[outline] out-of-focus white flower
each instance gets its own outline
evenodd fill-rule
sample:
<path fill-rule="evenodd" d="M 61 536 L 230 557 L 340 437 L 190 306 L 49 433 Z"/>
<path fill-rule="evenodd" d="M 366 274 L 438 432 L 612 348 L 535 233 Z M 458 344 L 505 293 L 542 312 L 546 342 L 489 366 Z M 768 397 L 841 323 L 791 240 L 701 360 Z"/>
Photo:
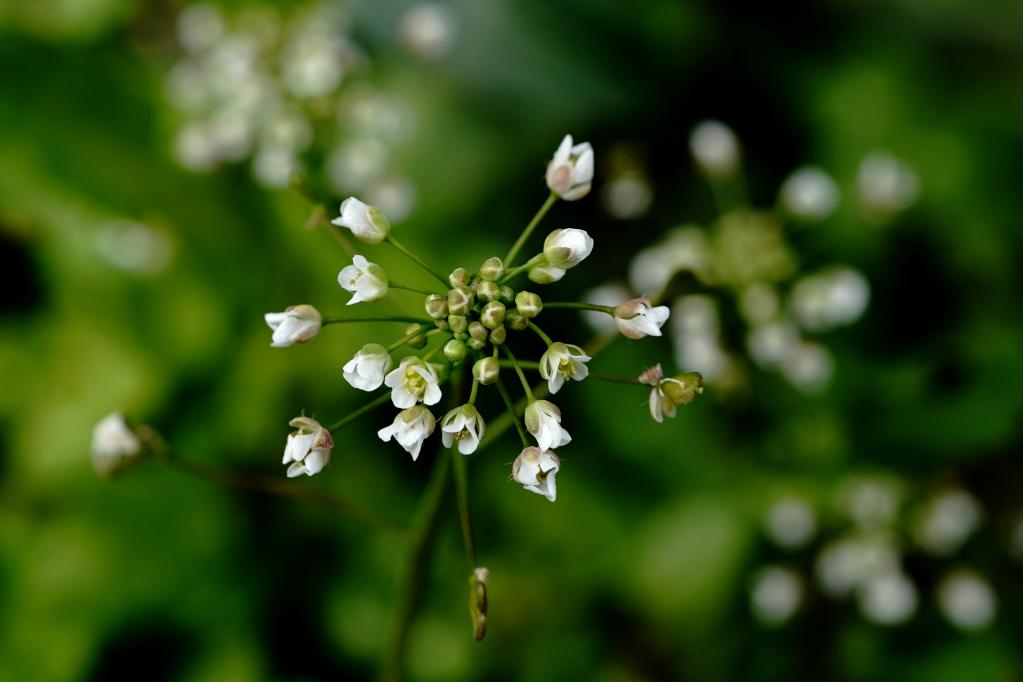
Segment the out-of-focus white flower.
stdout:
<path fill-rule="evenodd" d="M 781 306 L 780 298 L 775 287 L 765 283 L 757 283 L 747 287 L 741 292 L 739 300 L 739 310 L 746 322 L 752 325 L 762 325 L 774 319 L 779 313 Z"/>
<path fill-rule="evenodd" d="M 787 321 L 778 320 L 752 327 L 747 336 L 747 349 L 751 357 L 758 366 L 765 368 L 775 368 L 782 364 L 802 342 L 797 328 Z"/>
<path fill-rule="evenodd" d="M 673 339 L 678 365 L 698 371 L 709 384 L 727 381 L 734 370 L 733 361 L 724 349 L 720 340 L 720 320 L 716 302 L 708 295 L 699 294 L 680 297 L 673 304 L 671 312 Z"/>
<path fill-rule="evenodd" d="M 216 6 L 206 3 L 196 3 L 185 7 L 178 16 L 177 25 L 178 40 L 185 49 L 190 52 L 198 52 L 209 48 L 223 35 L 225 27 L 224 17 Z"/>
<path fill-rule="evenodd" d="M 782 362 L 781 372 L 792 385 L 807 393 L 818 393 L 824 390 L 830 381 L 834 367 L 834 362 L 828 349 L 817 343 L 803 341 L 795 346 Z"/>
<path fill-rule="evenodd" d="M 786 209 L 797 218 L 808 221 L 818 221 L 823 220 L 832 214 L 838 203 L 839 191 L 835 182 L 829 174 L 817 167 L 807 166 L 797 170 L 787 178 L 781 189 L 781 199 Z"/>
<path fill-rule="evenodd" d="M 620 284 L 612 283 L 594 288 L 585 293 L 582 298 L 597 305 L 614 306 L 631 295 L 628 289 Z M 606 331 L 616 328 L 614 318 L 602 312 L 592 311 L 582 311 L 582 317 L 590 326 L 599 331 Z"/>
<path fill-rule="evenodd" d="M 853 323 L 863 314 L 869 304 L 870 294 L 870 286 L 865 277 L 857 270 L 844 266 L 835 266 L 814 274 L 803 277 L 794 285 L 790 297 L 790 305 L 793 313 L 800 324 L 807 330 L 818 332 Z"/>
<path fill-rule="evenodd" d="M 640 297 L 622 303 L 614 309 L 614 320 L 620 332 L 629 339 L 638 339 L 648 336 L 661 336 L 661 328 L 668 320 L 670 313 L 668 306 L 652 307 L 649 300 L 645 297 Z"/>
<path fill-rule="evenodd" d="M 894 523 L 902 499 L 902 487 L 896 479 L 880 475 L 857 475 L 842 481 L 836 492 L 836 500 L 839 510 L 858 526 L 865 528 L 882 528 L 890 526 Z"/>
<path fill-rule="evenodd" d="M 527 407 L 524 414 L 524 420 L 528 431 L 536 440 L 539 448 L 545 451 L 560 447 L 572 441 L 570 434 L 561 425 L 561 413 L 559 408 L 551 402 L 544 400 L 537 400 L 530 403 Z"/>
<path fill-rule="evenodd" d="M 889 537 L 878 534 L 869 534 L 846 537 L 831 542 L 823 548 L 816 561 L 815 569 L 817 578 L 824 592 L 834 597 L 845 597 L 873 576 L 889 574 L 900 570 L 899 556 Z"/>
<path fill-rule="evenodd" d="M 578 345 L 556 342 L 551 344 L 541 358 L 539 365 L 539 371 L 542 378 L 548 381 L 548 386 L 551 394 L 557 393 L 567 379 L 582 380 L 588 376 L 588 369 L 585 364 L 591 359 Z"/>
<path fill-rule="evenodd" d="M 874 623 L 887 626 L 898 625 L 910 619 L 915 612 L 919 601 L 916 587 L 902 571 L 893 570 L 870 576 L 859 587 L 856 595 L 860 610 L 864 617 Z"/>
<path fill-rule="evenodd" d="M 813 537 L 816 530 L 816 519 L 813 509 L 803 499 L 792 496 L 787 496 L 779 499 L 770 506 L 764 518 L 764 527 L 768 536 L 775 544 L 786 549 L 797 549 L 806 545 Z"/>
<path fill-rule="evenodd" d="M 689 143 L 691 153 L 701 170 L 708 175 L 716 177 L 726 177 L 734 172 L 740 161 L 740 147 L 738 139 L 732 129 L 720 121 L 712 120 L 706 120 L 696 125 L 690 134 Z"/>
<path fill-rule="evenodd" d="M 566 229 L 557 229 L 551 232 L 545 240 L 543 250 L 547 263 L 556 268 L 569 269 L 577 265 L 592 253 L 594 241 L 585 230 L 570 228 Z"/>
<path fill-rule="evenodd" d="M 304 474 L 311 476 L 319 472 L 329 463 L 333 444 L 331 433 L 314 419 L 306 417 L 298 417 L 290 420 L 289 425 L 298 430 L 288 435 L 283 458 L 283 464 L 290 464 L 287 470 L 287 477 L 292 478 Z"/>
<path fill-rule="evenodd" d="M 343 367 L 343 374 L 345 379 L 351 386 L 364 391 L 374 391 L 382 385 L 386 374 L 390 372 L 393 366 L 393 361 L 390 354 L 384 346 L 374 343 L 363 346 Z"/>
<path fill-rule="evenodd" d="M 263 146 L 258 149 L 252 160 L 252 166 L 253 172 L 258 182 L 267 187 L 276 188 L 284 188 L 288 185 L 294 172 L 299 168 L 299 162 L 293 149 L 283 146 Z"/>
<path fill-rule="evenodd" d="M 418 458 L 422 444 L 434 431 L 436 423 L 435 418 L 429 410 L 421 405 L 414 405 L 399 413 L 395 418 L 392 424 L 379 430 L 378 437 L 385 442 L 390 441 L 392 437 L 412 456 L 413 462 Z"/>
<path fill-rule="evenodd" d="M 264 146 L 291 150 L 292 153 L 306 149 L 312 143 L 313 133 L 312 126 L 308 119 L 299 111 L 289 108 L 284 108 L 271 116 L 262 127 L 260 137 L 260 143 Z"/>
<path fill-rule="evenodd" d="M 369 262 L 364 256 L 356 254 L 353 258 L 353 264 L 343 268 L 338 275 L 338 281 L 341 287 L 354 294 L 347 305 L 351 305 L 361 302 L 368 302 L 382 299 L 387 295 L 389 283 L 386 273 L 379 265 Z"/>
<path fill-rule="evenodd" d="M 574 146 L 572 135 L 566 135 L 548 165 L 546 173 L 546 182 L 551 191 L 563 199 L 569 201 L 581 199 L 590 192 L 594 171 L 594 154 L 591 146 L 587 141 Z"/>
<path fill-rule="evenodd" d="M 142 443 L 136 434 L 126 423 L 122 414 L 115 412 L 107 416 L 97 423 L 93 431 L 91 445 L 92 462 L 94 469 L 100 476 L 109 477 L 124 469 L 138 459 L 142 452 Z"/>
<path fill-rule="evenodd" d="M 332 188 L 339 192 L 362 191 L 371 180 L 383 173 L 388 163 L 388 149 L 378 138 L 359 137 L 345 140 L 331 152 L 327 160 L 327 175 Z"/>
<path fill-rule="evenodd" d="M 994 619 L 997 609 L 997 597 L 990 585 L 982 576 L 972 570 L 959 569 L 949 572 L 941 581 L 936 592 L 940 610 L 949 622 L 961 630 L 972 631 L 983 629 L 989 626 Z"/>
<path fill-rule="evenodd" d="M 386 238 L 390 231 L 390 224 L 380 209 L 374 206 L 370 206 L 353 197 L 348 197 L 340 206 L 340 216 L 330 222 L 334 224 L 351 230 L 355 237 L 367 243 L 378 244 Z"/>
<path fill-rule="evenodd" d="M 174 251 L 173 243 L 166 232 L 144 224 L 128 220 L 117 220 L 103 226 L 97 233 L 95 242 L 96 250 L 103 259 L 115 267 L 128 272 L 143 275 L 150 275 L 164 270 L 172 258 Z"/>
<path fill-rule="evenodd" d="M 635 291 L 650 293 L 660 291 L 677 272 L 688 271 L 701 274 L 709 269 L 711 255 L 706 235 L 699 227 L 681 227 L 673 230 L 665 240 L 638 253 L 629 264 L 629 283 Z"/>
<path fill-rule="evenodd" d="M 436 366 L 415 356 L 407 356 L 401 360 L 399 367 L 387 374 L 384 381 L 385 385 L 392 390 L 391 396 L 394 406 L 402 409 L 411 407 L 420 401 L 428 405 L 435 405 L 441 399 L 441 391 L 438 384 L 439 379 Z"/>
<path fill-rule="evenodd" d="M 767 626 L 777 626 L 789 621 L 795 614 L 802 603 L 804 590 L 802 578 L 797 572 L 788 567 L 771 565 L 763 567 L 754 577 L 750 597 L 751 610 L 758 621 Z"/>
<path fill-rule="evenodd" d="M 560 461 L 557 455 L 551 451 L 544 451 L 537 447 L 526 447 L 513 462 L 513 479 L 527 490 L 544 496 L 551 502 L 556 501 L 556 475 L 560 467 Z"/>
<path fill-rule="evenodd" d="M 413 184 L 406 178 L 389 177 L 379 179 L 366 187 L 367 197 L 385 213 L 392 221 L 399 222 L 405 219 L 411 213 L 416 201 L 416 190 Z"/>
<path fill-rule="evenodd" d="M 281 58 L 281 78 L 286 89 L 295 96 L 301 98 L 319 97 L 329 94 L 340 84 L 345 72 L 343 56 L 343 44 L 335 37 L 325 32 L 300 32 L 287 46 Z"/>
<path fill-rule="evenodd" d="M 322 316 L 315 307 L 305 304 L 288 307 L 283 313 L 267 313 L 264 317 L 267 324 L 273 331 L 271 347 L 286 347 L 307 342 L 318 334 L 322 325 Z"/>
<path fill-rule="evenodd" d="M 454 441 L 458 441 L 458 449 L 461 454 L 466 455 L 473 453 L 477 448 L 485 433 L 485 422 L 477 409 L 473 405 L 467 404 L 449 411 L 442 420 L 441 424 L 443 445 L 450 448 Z"/>
<path fill-rule="evenodd" d="M 641 217 L 647 213 L 653 200 L 653 193 L 649 182 L 639 174 L 625 174 L 611 180 L 604 185 L 601 196 L 603 206 L 612 217 L 623 220 L 629 220 Z"/>
<path fill-rule="evenodd" d="M 455 43 L 458 26 L 458 18 L 452 6 L 431 2 L 424 2 L 411 6 L 402 16 L 398 30 L 401 43 L 413 54 L 424 59 L 438 59 L 448 54 Z"/>
<path fill-rule="evenodd" d="M 197 122 L 188 124 L 179 131 L 175 137 L 174 144 L 175 155 L 179 162 L 186 168 L 193 171 L 207 171 L 216 167 L 219 159 L 207 126 Z"/>
<path fill-rule="evenodd" d="M 944 491 L 927 501 L 917 517 L 913 530 L 915 541 L 926 551 L 939 556 L 948 556 L 959 549 L 980 524 L 982 513 L 980 505 L 974 497 L 965 491 L 953 489 Z"/>
<path fill-rule="evenodd" d="M 886 216 L 907 209 L 916 199 L 919 192 L 919 181 L 914 171 L 902 161 L 885 151 L 875 151 L 866 156 L 861 163 L 857 175 L 857 189 L 860 200 L 867 210 L 882 216 Z"/>

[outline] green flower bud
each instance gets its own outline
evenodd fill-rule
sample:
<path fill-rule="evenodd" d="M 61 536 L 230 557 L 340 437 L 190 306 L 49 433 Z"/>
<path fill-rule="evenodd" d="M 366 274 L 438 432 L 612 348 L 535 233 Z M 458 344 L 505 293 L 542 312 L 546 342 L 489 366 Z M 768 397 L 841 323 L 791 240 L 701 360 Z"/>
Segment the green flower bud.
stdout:
<path fill-rule="evenodd" d="M 463 341 L 456 339 L 451 339 L 443 346 L 443 353 L 446 359 L 451 362 L 461 362 L 466 357 L 468 350 L 467 346 Z"/>
<path fill-rule="evenodd" d="M 448 318 L 449 327 L 452 332 L 459 333 L 466 332 L 468 325 L 468 319 L 463 315 L 450 315 Z"/>
<path fill-rule="evenodd" d="M 490 342 L 495 345 L 499 345 L 505 342 L 507 334 L 506 328 L 502 325 L 501 325 L 490 331 L 489 338 Z"/>
<path fill-rule="evenodd" d="M 438 329 L 445 331 L 449 330 L 450 326 L 446 319 L 442 319 L 437 321 L 436 319 L 435 324 Z"/>
<path fill-rule="evenodd" d="M 430 317 L 435 320 L 439 320 L 448 317 L 448 308 L 446 298 L 436 294 L 430 294 L 425 301 L 425 310 Z"/>
<path fill-rule="evenodd" d="M 449 274 L 449 281 L 452 287 L 455 288 L 468 285 L 470 280 L 470 274 L 465 268 L 459 267 Z"/>
<path fill-rule="evenodd" d="M 497 257 L 491 257 L 484 262 L 479 271 L 480 277 L 486 281 L 495 282 L 503 276 L 505 270 L 502 260 Z"/>
<path fill-rule="evenodd" d="M 680 374 L 670 379 L 663 380 L 660 384 L 660 388 L 665 397 L 669 399 L 674 405 L 688 405 L 693 401 L 696 395 L 703 393 L 703 379 L 701 374 L 697 372 Z"/>
<path fill-rule="evenodd" d="M 468 333 L 473 338 L 485 341 L 488 337 L 488 329 L 479 321 L 477 320 L 470 323 L 468 327 Z"/>
<path fill-rule="evenodd" d="M 473 377 L 483 385 L 489 385 L 495 383 L 499 375 L 500 367 L 498 360 L 492 357 L 487 357 L 479 360 L 472 366 Z"/>
<path fill-rule="evenodd" d="M 474 305 L 474 295 L 472 289 L 465 285 L 459 285 L 449 291 L 447 297 L 447 301 L 448 311 L 450 315 L 467 315 Z"/>
<path fill-rule="evenodd" d="M 505 325 L 516 331 L 521 331 L 527 328 L 528 324 L 528 320 L 516 309 L 511 309 L 506 312 L 505 321 Z"/>
<path fill-rule="evenodd" d="M 564 275 L 567 270 L 553 266 L 545 262 L 541 262 L 531 267 L 528 272 L 528 279 L 539 284 L 549 284 L 560 280 Z"/>
<path fill-rule="evenodd" d="M 490 329 L 494 329 L 501 325 L 504 319 L 506 310 L 504 304 L 498 301 L 491 301 L 484 306 L 480 315 L 480 320 L 484 326 Z"/>
<path fill-rule="evenodd" d="M 524 317 L 528 319 L 535 317 L 542 311 L 542 302 L 540 297 L 532 292 L 522 291 L 516 295 L 515 300 L 516 307 L 519 313 Z"/>
<path fill-rule="evenodd" d="M 500 286 L 492 281 L 483 281 L 478 285 L 477 292 L 478 298 L 483 301 L 494 301 L 500 298 Z"/>
<path fill-rule="evenodd" d="M 424 348 L 427 344 L 427 339 L 423 333 L 407 341 L 407 345 L 413 348 L 418 349 Z M 405 328 L 405 335 L 411 334 L 421 327 L 418 323 L 414 323 Z"/>
<path fill-rule="evenodd" d="M 466 342 L 470 348 L 477 350 L 481 350 L 486 346 L 486 342 L 482 340 L 474 338 L 469 338 Z"/>
<path fill-rule="evenodd" d="M 514 302 L 515 292 L 511 287 L 507 285 L 500 286 L 500 299 L 507 304 Z"/>

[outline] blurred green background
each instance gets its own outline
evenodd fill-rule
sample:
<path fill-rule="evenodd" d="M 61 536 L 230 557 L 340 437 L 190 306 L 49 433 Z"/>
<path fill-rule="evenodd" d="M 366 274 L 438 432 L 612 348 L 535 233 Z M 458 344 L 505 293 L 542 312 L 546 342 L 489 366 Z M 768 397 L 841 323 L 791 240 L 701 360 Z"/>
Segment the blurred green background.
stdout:
<path fill-rule="evenodd" d="M 387 167 L 412 208 L 395 226 L 404 241 L 445 270 L 503 253 L 546 196 L 543 166 L 566 131 L 594 145 L 598 172 L 590 198 L 555 206 L 546 227 L 585 227 L 597 242 L 592 257 L 549 291 L 563 301 L 628 273 L 630 258 L 680 224 L 713 221 L 712 195 L 688 157 L 689 129 L 708 116 L 729 123 L 742 141 L 750 198 L 769 209 L 785 176 L 806 162 L 833 173 L 843 198 L 830 221 L 787 235 L 804 270 L 839 261 L 857 267 L 871 283 L 871 305 L 857 325 L 821 337 L 836 361 L 829 390 L 808 395 L 750 364 L 742 391 L 713 390 L 660 426 L 649 419 L 643 388 L 586 381 L 557 396 L 575 441 L 563 450 L 558 502 L 552 504 L 506 480 L 519 446 L 512 434 L 468 461 L 480 562 L 490 568 L 490 635 L 473 643 L 465 607 L 464 559 L 453 503 L 445 514 L 410 643 L 407 674 L 414 680 L 927 679 L 1014 680 L 1023 676 L 1019 537 L 1023 399 L 1020 180 L 1023 175 L 1023 4 L 985 0 L 763 3 L 659 0 L 465 0 L 445 5 L 451 44 L 418 41 L 404 1 L 342 2 L 345 34 L 360 52 L 343 88 L 369 87 L 401 102 L 403 134 L 387 147 Z M 364 399 L 341 380 L 340 366 L 365 342 L 389 339 L 394 328 L 334 327 L 302 347 L 272 351 L 262 314 L 304 301 L 340 313 L 347 299 L 335 276 L 349 260 L 324 231 L 304 229 L 310 206 L 292 190 L 261 187 L 246 160 L 195 174 L 175 160 L 175 136 L 185 118 L 168 97 L 168 74 L 183 55 L 175 30 L 182 3 L 169 0 L 0 0 L 0 452 L 0 680 L 312 680 L 373 678 L 378 668 L 395 603 L 402 539 L 313 506 L 222 488 L 151 463 L 109 483 L 94 476 L 87 453 L 93 424 L 113 409 L 156 426 L 177 451 L 197 460 L 277 475 L 288 420 L 303 409 L 332 422 Z M 833 498 L 848 476 L 880 472 L 898 479 L 904 503 L 889 529 L 920 598 L 912 618 L 894 627 L 875 623 L 850 600 L 831 599 L 813 585 L 816 552 L 845 527 Z M 386 408 L 339 433 L 331 466 L 303 484 L 328 489 L 399 521 L 410 518 L 436 452 L 430 441 L 418 463 L 374 435 L 392 416 Z M 934 557 L 912 548 L 913 505 L 950 484 L 969 492 L 985 510 L 978 530 L 952 556 Z M 880 147 L 914 167 L 921 191 L 917 204 L 884 225 L 865 220 L 854 199 L 858 163 Z M 988 626 L 966 632 L 944 619 L 933 595 L 940 574 L 960 565 L 983 575 L 997 596 L 997 614 Z M 751 581 L 760 567 L 779 561 L 805 576 L 804 604 L 792 618 L 771 627 L 750 608 Z M 818 510 L 818 536 L 798 552 L 783 552 L 764 535 L 764 511 L 781 494 L 797 494 Z M 598 370 L 633 375 L 658 360 L 673 368 L 671 340 L 616 343 L 592 364 Z M 648 210 L 622 219 L 609 210 L 602 188 L 622 164 L 642 175 L 653 200 Z M 345 196 L 320 170 L 336 139 L 318 133 L 303 159 L 332 209 Z M 564 314 L 546 323 L 557 337 L 582 342 L 592 333 L 576 316 Z M 744 323 L 726 311 L 723 335 L 741 357 Z M 218 6 L 230 17 L 260 3 L 226 0 Z M 380 248 L 372 259 L 398 271 L 401 257 Z M 273 3 L 277 17 L 303 10 L 299 3 Z M 313 113 L 330 130 L 334 111 Z"/>

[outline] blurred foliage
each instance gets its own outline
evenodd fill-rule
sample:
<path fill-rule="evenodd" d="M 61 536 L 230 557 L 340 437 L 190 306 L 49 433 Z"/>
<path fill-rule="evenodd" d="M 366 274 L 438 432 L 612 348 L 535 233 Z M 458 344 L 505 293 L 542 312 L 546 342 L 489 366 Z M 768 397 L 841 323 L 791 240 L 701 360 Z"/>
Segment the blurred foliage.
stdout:
<path fill-rule="evenodd" d="M 1023 479 L 1016 461 L 1023 446 L 1023 334 L 1019 182 L 1023 166 L 1023 5 L 993 0 L 799 3 L 789 6 L 703 0 L 458 2 L 459 37 L 452 53 L 432 63 L 411 59 L 395 36 L 404 1 L 351 2 L 353 35 L 369 55 L 374 82 L 406 98 L 416 117 L 414 136 L 395 161 L 414 183 L 419 203 L 400 227 L 404 240 L 432 261 L 454 267 L 504 250 L 545 197 L 542 167 L 565 131 L 593 143 L 599 164 L 593 198 L 554 207 L 549 225 L 586 227 L 597 240 L 594 255 L 560 286 L 574 292 L 626 275 L 629 257 L 679 223 L 712 219 L 711 196 L 688 160 L 686 137 L 693 124 L 709 115 L 732 124 L 743 141 L 752 199 L 769 207 L 784 176 L 803 162 L 815 163 L 835 174 L 845 197 L 834 220 L 794 237 L 804 267 L 846 261 L 868 275 L 872 306 L 860 324 L 827 337 L 836 359 L 835 381 L 826 395 L 804 396 L 771 375 L 755 375 L 748 392 L 731 400 L 709 393 L 662 426 L 648 419 L 642 390 L 593 382 L 568 387 L 562 398 L 575 440 L 565 452 L 556 505 L 507 482 L 514 438 L 469 460 L 480 561 L 491 569 L 489 637 L 474 644 L 465 610 L 463 559 L 453 505 L 445 520 L 430 571 L 426 601 L 412 632 L 409 671 L 414 680 L 850 679 L 1011 680 L 1023 674 L 1022 584 L 1007 545 Z M 287 421 L 302 408 L 333 420 L 361 399 L 341 379 L 339 366 L 380 329 L 328 329 L 314 344 L 272 351 L 261 314 L 302 300 L 341 310 L 336 273 L 348 260 L 324 232 L 303 229 L 309 209 L 293 192 L 259 190 L 243 166 L 195 176 L 171 158 L 172 115 L 162 89 L 176 52 L 173 31 L 178 2 L 129 0 L 0 0 L 0 313 L 0 680 L 285 680 L 371 677 L 382 651 L 394 601 L 400 536 L 365 529 L 317 508 L 217 487 L 153 465 L 111 483 L 95 479 L 86 454 L 92 425 L 119 408 L 158 427 L 178 450 L 193 458 L 276 474 Z M 823 504 L 844 474 L 875 468 L 893 471 L 915 488 L 955 479 L 985 503 L 989 531 L 968 559 L 996 587 L 1001 605 L 993 628 L 963 636 L 942 621 L 926 593 L 916 619 L 900 629 L 871 625 L 847 605 L 815 597 L 807 616 L 774 630 L 758 626 L 748 608 L 748 576 L 773 555 L 759 528 L 764 506 L 780 491 L 797 491 Z M 363 423 L 342 432 L 330 468 L 311 482 L 400 520 L 410 517 L 427 472 Z M 859 159 L 880 146 L 915 166 L 923 189 L 919 203 L 894 225 L 865 225 L 849 201 Z M 655 195 L 650 213 L 631 222 L 610 218 L 597 201 L 607 151 L 621 143 L 637 152 Z M 104 243 L 127 221 L 155 229 L 169 260 L 149 271 L 112 263 Z M 630 374 L 671 352 L 668 340 L 616 343 L 594 366 Z M 551 327 L 559 335 L 580 337 L 579 318 L 568 314 Z"/>

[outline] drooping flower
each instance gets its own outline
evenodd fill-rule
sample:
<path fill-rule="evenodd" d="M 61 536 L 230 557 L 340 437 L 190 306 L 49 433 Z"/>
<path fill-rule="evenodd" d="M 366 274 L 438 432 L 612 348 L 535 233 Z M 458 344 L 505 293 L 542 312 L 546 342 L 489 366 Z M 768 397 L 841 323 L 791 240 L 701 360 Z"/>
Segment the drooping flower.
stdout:
<path fill-rule="evenodd" d="M 649 300 L 645 296 L 627 301 L 617 306 L 614 311 L 614 319 L 620 332 L 629 339 L 638 339 L 648 336 L 661 336 L 661 328 L 669 318 L 670 312 L 667 306 L 652 307 Z"/>
<path fill-rule="evenodd" d="M 568 269 L 577 265 L 590 255 L 593 249 L 594 241 L 585 230 L 572 228 L 554 230 L 545 239 L 543 251 L 547 263 L 554 268 Z"/>
<path fill-rule="evenodd" d="M 458 440 L 458 449 L 461 454 L 466 455 L 473 453 L 477 448 L 485 432 L 485 422 L 476 408 L 472 405 L 466 404 L 447 412 L 441 423 L 443 447 L 451 447 L 454 441 Z"/>
<path fill-rule="evenodd" d="M 513 479 L 527 490 L 542 495 L 552 502 L 556 501 L 556 475 L 560 468 L 560 461 L 557 455 L 551 451 L 544 451 L 537 447 L 526 447 L 514 461 L 512 475 Z"/>
<path fill-rule="evenodd" d="M 352 264 L 343 268 L 338 275 L 338 282 L 341 287 L 354 294 L 347 305 L 351 305 L 365 301 L 374 301 L 382 299 L 388 292 L 388 278 L 382 267 L 369 261 L 361 255 L 354 255 Z"/>
<path fill-rule="evenodd" d="M 536 400 L 529 404 L 524 413 L 524 418 L 527 429 L 536 440 L 539 448 L 544 451 L 553 449 L 568 444 L 572 440 L 570 435 L 561 425 L 561 413 L 559 408 L 551 402 L 544 400 Z"/>
<path fill-rule="evenodd" d="M 292 478 L 305 474 L 311 476 L 321 471 L 330 461 L 333 440 L 330 432 L 314 419 L 306 417 L 296 417 L 290 421 L 289 425 L 298 430 L 288 435 L 282 463 L 287 464 L 291 462 L 287 470 L 287 477 Z"/>
<path fill-rule="evenodd" d="M 362 347 L 351 360 L 346 363 L 343 368 L 344 379 L 352 386 L 363 391 L 374 391 L 383 384 L 385 376 L 393 368 L 393 361 L 390 354 L 384 346 L 373 342 Z"/>
<path fill-rule="evenodd" d="M 266 313 L 264 319 L 273 332 L 272 339 L 272 347 L 286 347 L 307 342 L 318 334 L 322 325 L 322 316 L 315 307 L 305 304 L 288 307 L 283 313 Z"/>
<path fill-rule="evenodd" d="M 649 406 L 651 415 L 655 421 L 662 424 L 664 416 L 674 417 L 678 406 L 686 405 L 692 402 L 696 395 L 703 393 L 702 376 L 695 371 L 667 378 L 657 378 L 649 398 Z M 639 377 L 643 383 L 650 383 L 643 379 L 655 369 L 652 368 Z M 660 365 L 655 368 L 660 372 Z"/>
<path fill-rule="evenodd" d="M 429 406 L 435 404 L 441 399 L 441 391 L 438 384 L 439 379 L 435 365 L 426 362 L 415 356 L 407 356 L 401 360 L 400 366 L 387 374 L 384 380 L 385 385 L 392 390 L 391 396 L 393 405 L 401 409 L 410 408 L 418 402 L 422 402 Z"/>
<path fill-rule="evenodd" d="M 578 345 L 556 342 L 551 344 L 541 358 L 539 365 L 539 371 L 542 378 L 548 381 L 548 386 L 551 394 L 557 393 L 567 379 L 581 380 L 588 376 L 588 369 L 585 364 L 591 359 Z"/>
<path fill-rule="evenodd" d="M 131 465 L 142 453 L 142 443 L 136 434 L 126 423 L 122 414 L 116 411 L 98 422 L 93 430 L 91 448 L 92 461 L 95 471 L 101 476 L 111 476 Z"/>
<path fill-rule="evenodd" d="M 428 409 L 420 405 L 415 405 L 400 412 L 395 418 L 392 424 L 383 428 L 378 431 L 378 437 L 385 442 L 389 442 L 392 437 L 411 455 L 414 462 L 418 458 L 422 444 L 434 431 L 436 423 L 435 418 Z"/>
<path fill-rule="evenodd" d="M 574 146 L 572 135 L 566 135 L 548 165 L 546 173 L 546 182 L 551 191 L 563 199 L 569 201 L 581 199 L 589 193 L 594 173 L 594 154 L 591 146 L 587 141 Z"/>
<path fill-rule="evenodd" d="M 340 216 L 330 222 L 334 224 L 351 230 L 354 236 L 365 243 L 375 244 L 382 242 L 390 232 L 390 223 L 379 208 L 368 205 L 354 197 L 348 197 L 340 206 Z"/>

